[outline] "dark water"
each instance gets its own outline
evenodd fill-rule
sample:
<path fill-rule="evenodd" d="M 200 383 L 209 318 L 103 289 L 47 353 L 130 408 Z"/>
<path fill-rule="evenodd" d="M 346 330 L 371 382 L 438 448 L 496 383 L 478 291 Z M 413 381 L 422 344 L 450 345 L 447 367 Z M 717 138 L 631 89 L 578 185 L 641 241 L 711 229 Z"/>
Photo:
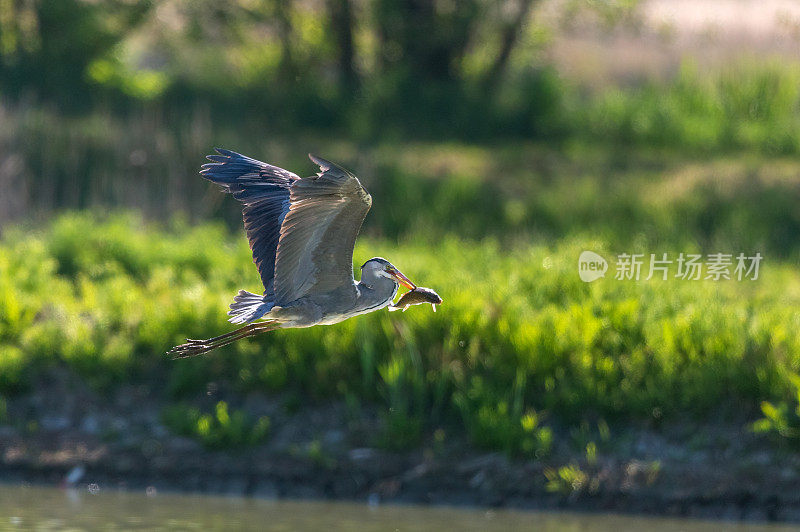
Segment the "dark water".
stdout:
<path fill-rule="evenodd" d="M 338 502 L 280 501 L 188 495 L 129 493 L 79 490 L 2 486 L 0 490 L 0 530 L 221 530 L 332 531 L 479 531 L 538 530 L 548 532 L 646 530 L 650 532 L 681 531 L 693 532 L 727 530 L 781 531 L 799 529 L 794 527 L 604 515 L 469 509 L 387 505 L 370 506 L 365 504 Z"/>

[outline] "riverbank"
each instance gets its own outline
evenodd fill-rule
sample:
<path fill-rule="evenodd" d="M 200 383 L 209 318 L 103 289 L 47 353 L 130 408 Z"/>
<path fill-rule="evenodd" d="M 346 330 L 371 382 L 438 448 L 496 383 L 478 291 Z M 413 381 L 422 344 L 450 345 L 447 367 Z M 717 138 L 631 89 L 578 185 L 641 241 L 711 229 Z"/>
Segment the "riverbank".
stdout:
<path fill-rule="evenodd" d="M 237 450 L 212 451 L 190 438 L 173 435 L 160 421 L 165 404 L 156 386 L 122 386 L 110 396 L 97 394 L 65 371 L 50 371 L 30 392 L 7 400 L 8 423 L 0 427 L 0 477 L 5 483 L 62 484 L 67 474 L 77 466 L 85 471 L 74 486 L 84 489 L 211 493 L 266 498 L 364 500 L 374 503 L 407 503 L 529 509 L 563 509 L 754 521 L 800 521 L 800 458 L 742 430 L 742 423 L 681 422 L 647 427 L 608 427 L 608 437 L 591 452 L 581 449 L 579 431 L 554 429 L 552 452 L 542 459 L 513 459 L 502 453 L 477 451 L 455 427 L 438 428 L 413 450 L 393 451 L 375 446 L 375 435 L 381 432 L 382 418 L 377 408 L 363 407 L 356 415 L 341 401 L 287 408 L 295 400 L 289 396 L 252 394 L 237 399 L 248 414 L 270 416 L 272 433 L 265 443 Z M 210 388 L 210 397 L 221 393 Z"/>
<path fill-rule="evenodd" d="M 284 331 L 227 346 L 209 356 L 174 362 L 163 354 L 186 337 L 203 338 L 230 330 L 224 311 L 236 289 L 259 289 L 246 240 L 218 225 L 147 224 L 134 215 L 64 214 L 42 226 L 7 228 L 0 243 L 0 480 L 58 485 L 78 466 L 78 487 L 236 494 L 275 498 L 319 498 L 523 508 L 557 508 L 733 519 L 800 521 L 798 458 L 789 450 L 796 428 L 797 367 L 800 282 L 796 267 L 796 162 L 761 162 L 752 174 L 745 159 L 690 166 L 628 170 L 603 189 L 590 177 L 576 182 L 560 177 L 526 199 L 485 201 L 475 183 L 458 177 L 442 179 L 434 216 L 451 221 L 450 212 L 484 213 L 488 221 L 497 205 L 506 205 L 510 223 L 551 228 L 563 237 L 550 240 L 533 234 L 514 240 L 423 235 L 415 240 L 366 237 L 356 246 L 356 265 L 375 255 L 390 257 L 410 278 L 435 288 L 446 300 L 439 313 L 418 307 L 405 313 L 373 313 L 329 327 Z M 677 278 L 580 280 L 575 264 L 584 249 L 609 257 L 625 252 L 699 253 L 698 242 L 707 242 L 707 252 L 760 253 L 765 259 L 757 279 L 689 281 Z M 607 238 L 585 236 L 578 226 L 596 218 L 593 229 Z M 561 201 L 586 187 L 586 201 Z M 758 435 L 750 427 L 758 419 L 767 419 Z M 590 215 L 596 205 L 604 205 L 606 216 Z M 650 233 L 631 233 L 632 227 L 650 227 Z"/>

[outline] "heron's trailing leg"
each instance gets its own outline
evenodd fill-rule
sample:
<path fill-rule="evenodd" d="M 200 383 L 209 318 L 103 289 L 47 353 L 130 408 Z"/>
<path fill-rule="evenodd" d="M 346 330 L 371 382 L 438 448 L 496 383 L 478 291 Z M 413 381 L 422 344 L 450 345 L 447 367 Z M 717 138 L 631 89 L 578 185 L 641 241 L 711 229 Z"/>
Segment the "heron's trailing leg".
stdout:
<path fill-rule="evenodd" d="M 187 343 L 205 343 L 210 344 L 224 340 L 241 334 L 247 331 L 254 329 L 258 325 L 263 325 L 259 323 L 252 323 L 240 328 L 230 332 L 211 338 L 205 340 L 187 339 Z"/>
<path fill-rule="evenodd" d="M 229 344 L 244 338 L 279 328 L 280 324 L 277 322 L 261 322 L 259 323 L 252 323 L 244 327 L 222 335 L 205 340 L 197 340 L 187 339 L 187 343 L 175 347 L 168 352 L 174 359 L 191 357 L 207 353 L 212 350 Z"/>

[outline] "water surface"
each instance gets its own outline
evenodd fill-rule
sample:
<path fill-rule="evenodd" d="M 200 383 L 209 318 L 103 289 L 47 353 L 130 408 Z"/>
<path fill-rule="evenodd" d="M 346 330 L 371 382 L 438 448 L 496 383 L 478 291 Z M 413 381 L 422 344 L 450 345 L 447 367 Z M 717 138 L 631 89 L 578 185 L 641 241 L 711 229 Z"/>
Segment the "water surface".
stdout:
<path fill-rule="evenodd" d="M 425 530 L 505 532 L 511 530 L 537 530 L 547 532 L 646 530 L 650 532 L 685 531 L 689 532 L 738 531 L 776 532 L 787 530 L 800 530 L 798 527 L 683 520 L 610 515 L 515 511 L 391 505 L 372 506 L 358 503 L 314 501 L 281 501 L 246 498 L 113 491 L 80 489 L 62 490 L 52 488 L 0 486 L 0 530 L 257 530 L 280 531 L 421 531 Z"/>

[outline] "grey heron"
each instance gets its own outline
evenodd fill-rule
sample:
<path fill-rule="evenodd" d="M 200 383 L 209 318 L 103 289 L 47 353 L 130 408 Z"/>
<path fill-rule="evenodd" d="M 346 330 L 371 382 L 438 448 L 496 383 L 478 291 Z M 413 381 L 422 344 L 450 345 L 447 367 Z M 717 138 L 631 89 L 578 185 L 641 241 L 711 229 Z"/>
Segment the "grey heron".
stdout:
<path fill-rule="evenodd" d="M 378 310 L 390 305 L 401 284 L 413 290 L 417 286 L 387 260 L 376 256 L 362 264 L 360 281 L 356 282 L 353 275 L 353 253 L 355 240 L 373 199 L 353 174 L 336 164 L 309 154 L 310 159 L 320 167 L 316 176 L 302 178 L 291 172 L 232 151 L 216 148 L 217 155 L 208 155 L 210 162 L 202 166 L 201 175 L 220 186 L 243 204 L 243 220 L 254 261 L 265 290 L 261 296 L 241 289 L 230 306 L 230 322 L 246 325 L 229 333 L 205 340 L 190 340 L 169 351 L 176 359 L 199 355 L 249 336 L 281 328 L 295 328 L 334 324 L 354 316 Z"/>

